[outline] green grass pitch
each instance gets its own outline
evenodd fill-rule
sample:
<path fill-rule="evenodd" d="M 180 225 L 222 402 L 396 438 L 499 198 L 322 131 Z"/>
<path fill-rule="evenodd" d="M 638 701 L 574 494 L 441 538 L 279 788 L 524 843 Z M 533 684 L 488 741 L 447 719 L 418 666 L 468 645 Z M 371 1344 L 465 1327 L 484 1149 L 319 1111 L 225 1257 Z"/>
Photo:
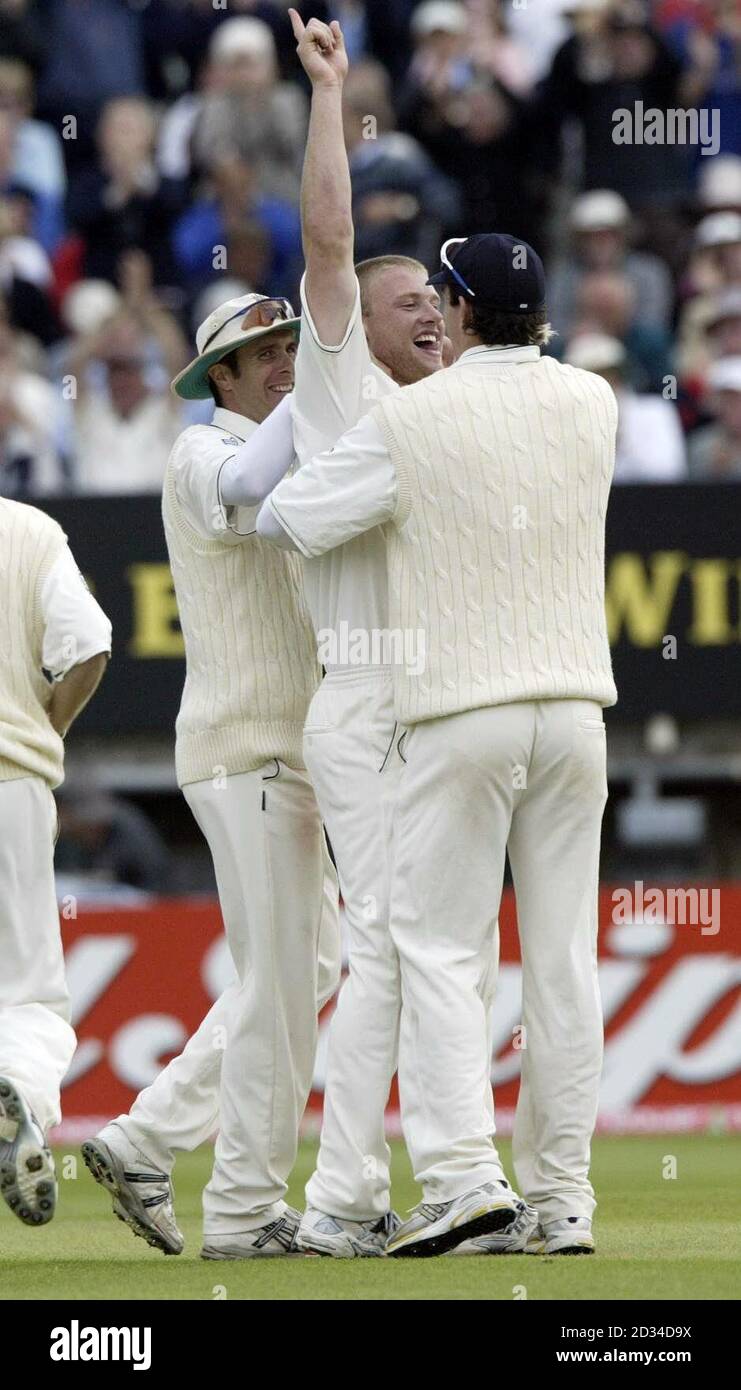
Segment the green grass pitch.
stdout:
<path fill-rule="evenodd" d="M 741 1285 L 741 1231 L 739 1190 L 741 1136 L 702 1136 L 597 1139 L 594 1145 L 593 1179 L 600 1204 L 595 1225 L 598 1252 L 590 1258 L 488 1257 L 446 1257 L 427 1260 L 333 1260 L 314 1257 L 221 1263 L 200 1260 L 200 1195 L 210 1169 L 210 1148 L 180 1159 L 175 1172 L 177 1215 L 187 1241 L 183 1256 L 168 1259 L 145 1245 L 112 1216 L 109 1196 L 93 1182 L 76 1151 L 76 1176 L 63 1177 L 64 1153 L 57 1152 L 61 1194 L 55 1221 L 41 1230 L 25 1229 L 0 1201 L 0 1299 L 60 1299 L 417 1300 L 510 1300 L 737 1299 Z M 394 1144 L 393 1200 L 401 1215 L 419 1199 L 401 1144 Z M 312 1168 L 315 1143 L 302 1144 L 289 1195 L 294 1205 L 302 1205 L 303 1186 Z M 676 1177 L 665 1177 L 671 1156 L 676 1160 Z M 509 1173 L 509 1145 L 501 1145 Z"/>

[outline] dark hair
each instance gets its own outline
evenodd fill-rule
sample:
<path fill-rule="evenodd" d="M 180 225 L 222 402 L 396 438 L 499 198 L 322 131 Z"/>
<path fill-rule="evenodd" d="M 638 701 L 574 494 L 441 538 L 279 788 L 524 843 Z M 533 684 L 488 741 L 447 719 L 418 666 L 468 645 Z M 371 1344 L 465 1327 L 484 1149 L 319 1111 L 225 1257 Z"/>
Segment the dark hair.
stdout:
<path fill-rule="evenodd" d="M 218 365 L 223 364 L 227 366 L 232 371 L 233 375 L 238 377 L 240 374 L 240 366 L 238 358 L 239 348 L 235 348 L 223 357 L 218 360 Z M 216 406 L 222 406 L 222 402 L 219 390 L 209 374 L 207 378 L 210 391 Z"/>
<path fill-rule="evenodd" d="M 553 335 L 546 308 L 528 313 L 512 313 L 475 305 L 471 300 L 459 294 L 454 286 L 447 286 L 452 305 L 457 304 L 460 298 L 464 298 L 470 309 L 470 331 L 488 345 L 511 345 L 516 346 L 545 345 Z"/>

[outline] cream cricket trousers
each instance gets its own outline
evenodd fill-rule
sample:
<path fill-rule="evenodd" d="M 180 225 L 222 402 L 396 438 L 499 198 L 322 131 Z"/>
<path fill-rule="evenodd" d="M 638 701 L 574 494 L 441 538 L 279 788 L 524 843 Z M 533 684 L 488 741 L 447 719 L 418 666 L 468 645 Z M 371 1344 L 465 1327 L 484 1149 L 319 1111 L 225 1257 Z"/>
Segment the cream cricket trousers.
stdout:
<path fill-rule="evenodd" d="M 56 810 L 53 796 L 44 780 L 31 776 L 0 782 L 0 1073 L 17 1085 L 45 1133 L 61 1120 L 60 1085 L 75 1052 L 76 1038 L 69 1021 L 69 1005 L 53 869 Z"/>
<path fill-rule="evenodd" d="M 220 1125 L 219 1100 L 224 1040 L 230 1035 L 232 1011 L 241 1007 L 242 990 L 238 983 L 233 983 L 222 992 L 187 1043 L 182 1053 L 171 1060 L 158 1074 L 154 1081 L 138 1095 L 129 1113 L 118 1116 L 116 1121 L 131 1141 L 165 1172 L 171 1173 L 177 1151 L 190 1152 L 214 1137 Z M 324 873 L 322 914 L 319 936 L 317 972 L 317 1012 L 335 994 L 340 980 L 341 966 L 337 874 L 323 839 Z"/>
<path fill-rule="evenodd" d="M 485 1013 L 478 985 L 501 895 L 506 851 L 514 882 L 523 968 L 523 1066 L 512 1153 L 518 1186 L 543 1219 L 591 1215 L 595 1204 L 588 1174 L 602 1060 L 602 1022 L 596 958 L 600 826 L 607 794 L 605 734 L 601 708 L 590 701 L 552 700 L 483 708 L 413 725 L 404 743 L 405 767 L 400 781 L 394 828 L 395 855 L 391 899 L 391 931 L 400 956 L 404 1012 L 409 1026 L 401 1031 L 402 1122 L 415 1173 L 428 1201 L 447 1201 L 501 1174 L 489 1117 L 482 1101 L 489 1068 Z M 411 1109 L 404 1102 L 411 1081 L 415 1103 Z"/>
<path fill-rule="evenodd" d="M 393 711 L 392 673 L 389 667 L 331 668 L 311 702 L 304 731 L 304 758 L 336 858 L 345 911 L 349 952 L 349 973 L 342 986 L 329 1029 L 323 1121 L 317 1167 L 306 1188 L 307 1204 L 344 1219 L 363 1220 L 384 1215 L 390 1208 L 389 1149 L 385 1139 L 384 1118 L 391 1083 L 397 1067 L 401 989 L 399 958 L 389 931 L 390 839 L 394 803 L 403 764 L 397 748 L 400 732 Z M 489 1004 L 495 989 L 498 952 L 490 955 L 483 985 Z"/>
<path fill-rule="evenodd" d="M 212 1177 L 204 1192 L 204 1229 L 207 1236 L 245 1231 L 263 1226 L 283 1213 L 287 1180 L 295 1160 L 299 1126 L 311 1085 L 317 1034 L 317 967 L 319 938 L 324 906 L 325 853 L 322 823 L 308 776 L 273 759 L 260 770 L 185 786 L 184 795 L 211 849 L 226 934 L 239 983 L 226 1015 L 219 1088 L 219 1127 Z"/>

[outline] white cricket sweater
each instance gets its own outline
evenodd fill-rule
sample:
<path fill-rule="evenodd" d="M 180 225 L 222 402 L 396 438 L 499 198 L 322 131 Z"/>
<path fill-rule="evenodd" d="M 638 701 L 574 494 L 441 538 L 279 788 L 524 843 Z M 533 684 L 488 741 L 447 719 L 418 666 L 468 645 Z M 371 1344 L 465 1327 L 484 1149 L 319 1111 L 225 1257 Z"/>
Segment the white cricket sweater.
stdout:
<path fill-rule="evenodd" d="M 44 628 L 40 597 L 45 579 L 67 544 L 65 534 L 56 522 L 36 508 L 0 496 L 0 708 L 0 782 L 31 775 L 40 777 L 53 789 L 63 781 L 64 743 L 51 724 L 47 712 L 54 688 L 42 675 Z"/>
<path fill-rule="evenodd" d="M 306 710 L 320 679 L 315 640 L 304 602 L 299 557 L 272 546 L 255 535 L 240 543 L 202 537 L 187 521 L 175 490 L 172 455 L 164 477 L 163 518 L 185 647 L 186 677 L 176 728 L 176 772 L 179 786 L 255 769 L 274 757 L 294 768 L 303 769 L 302 739 Z"/>
<path fill-rule="evenodd" d="M 390 627 L 424 634 L 425 664 L 418 676 L 399 665 L 394 670 L 396 711 L 401 722 L 412 723 L 482 706 L 546 698 L 591 699 L 606 707 L 617 700 L 608 645 L 604 604 L 604 539 L 606 508 L 614 464 L 617 405 L 611 388 L 596 375 L 560 364 L 532 349 L 521 349 L 516 360 L 470 362 L 436 374 L 380 402 L 372 413 L 386 441 L 398 477 L 398 506 L 389 533 Z"/>

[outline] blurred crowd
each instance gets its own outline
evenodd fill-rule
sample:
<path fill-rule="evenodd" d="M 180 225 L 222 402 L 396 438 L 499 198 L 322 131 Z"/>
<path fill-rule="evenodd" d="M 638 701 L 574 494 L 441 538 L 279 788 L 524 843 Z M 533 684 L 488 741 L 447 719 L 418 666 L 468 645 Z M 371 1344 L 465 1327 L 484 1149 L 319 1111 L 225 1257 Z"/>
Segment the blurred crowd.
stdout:
<path fill-rule="evenodd" d="M 619 398 L 618 482 L 741 479 L 741 8 L 737 0 L 340 0 L 303 0 L 301 14 L 341 20 L 352 65 L 345 89 L 345 135 L 352 176 L 357 259 L 395 251 L 435 264 L 442 239 L 481 230 L 505 230 L 531 241 L 545 258 L 549 274 L 550 352 L 609 379 Z M 195 328 L 217 302 L 250 289 L 296 298 L 302 265 L 298 200 L 309 96 L 283 0 L 0 0 L 0 494 L 30 499 L 63 493 L 158 493 L 171 443 L 186 423 L 210 417 L 210 403 L 180 403 L 169 393 L 169 381 L 191 356 Z M 697 111 L 697 138 L 673 143 L 667 111 Z M 629 141 L 615 140 L 615 112 L 635 120 Z M 652 131 L 634 116 L 660 116 Z"/>

